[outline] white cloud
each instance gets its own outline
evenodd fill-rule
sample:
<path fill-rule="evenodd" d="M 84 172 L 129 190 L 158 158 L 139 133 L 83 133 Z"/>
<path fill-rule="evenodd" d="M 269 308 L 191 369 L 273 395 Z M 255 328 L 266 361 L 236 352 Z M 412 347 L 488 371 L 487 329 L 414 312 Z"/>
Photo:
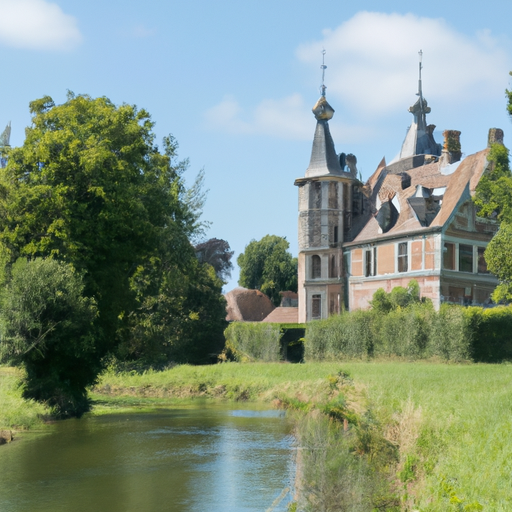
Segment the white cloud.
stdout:
<path fill-rule="evenodd" d="M 452 111 L 457 109 L 468 111 L 475 105 L 501 98 L 508 83 L 508 72 L 512 67 L 511 58 L 506 49 L 511 47 L 508 39 L 500 41 L 488 31 L 480 31 L 470 36 L 458 32 L 442 19 L 427 18 L 409 14 L 404 15 L 369 12 L 360 12 L 334 29 L 326 29 L 319 40 L 302 44 L 297 50 L 297 58 L 308 66 L 308 76 L 321 79 L 321 51 L 325 48 L 327 69 L 326 73 L 327 97 L 338 112 L 330 124 L 334 139 L 347 144 L 359 143 L 382 135 L 382 123 L 390 121 L 391 114 L 404 113 L 416 100 L 418 72 L 418 50 L 423 50 L 423 93 L 435 113 L 449 105 Z M 311 111 L 312 101 L 306 103 L 301 95 L 297 93 L 280 100 L 264 99 L 253 109 L 245 109 L 233 96 L 226 96 L 222 102 L 207 111 L 206 119 L 208 127 L 233 133 L 260 134 L 300 140 L 311 140 L 314 123 Z"/>
<path fill-rule="evenodd" d="M 211 108 L 205 113 L 206 126 L 213 129 L 220 129 L 235 134 L 264 134 L 276 136 L 287 139 L 311 139 L 309 116 L 302 97 L 298 93 L 279 100 L 268 99 L 261 101 L 248 115 L 233 96 L 227 96 L 217 105 Z"/>
<path fill-rule="evenodd" d="M 221 130 L 234 134 L 260 134 L 277 137 L 284 139 L 311 141 L 313 137 L 315 124 L 314 117 L 311 111 L 311 105 L 307 106 L 301 94 L 294 94 L 279 100 L 267 99 L 262 101 L 247 114 L 233 96 L 227 96 L 218 104 L 207 111 L 205 115 L 206 127 L 213 130 Z M 335 138 L 350 143 L 371 135 L 370 128 L 364 128 L 360 126 L 350 126 L 339 121 L 331 124 L 331 130 Z"/>
<path fill-rule="evenodd" d="M 57 4 L 43 0 L 0 0 L 0 43 L 11 47 L 46 50 L 70 50 L 82 41 L 82 36 L 77 26 L 77 20 L 72 16 L 64 13 Z"/>
<path fill-rule="evenodd" d="M 473 99 L 502 95 L 507 82 L 510 60 L 499 41 L 488 31 L 479 32 L 472 37 L 457 32 L 442 19 L 425 18 L 410 14 L 405 15 L 368 12 L 361 12 L 332 30 L 325 30 L 321 40 L 301 45 L 296 52 L 300 60 L 319 68 L 322 48 L 326 49 L 328 95 L 333 96 L 347 108 L 357 112 L 379 116 L 404 107 L 404 101 L 414 102 L 418 72 L 418 51 L 423 49 L 423 92 L 427 99 L 436 98 L 463 103 Z"/>

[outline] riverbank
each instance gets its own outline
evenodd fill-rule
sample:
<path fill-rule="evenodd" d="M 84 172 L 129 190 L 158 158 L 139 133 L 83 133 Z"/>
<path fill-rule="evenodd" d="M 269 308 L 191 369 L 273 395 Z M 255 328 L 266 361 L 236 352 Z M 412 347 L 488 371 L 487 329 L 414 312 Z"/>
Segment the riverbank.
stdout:
<path fill-rule="evenodd" d="M 332 385 L 338 386 L 338 378 L 344 379 L 343 375 L 350 376 L 353 388 L 346 398 L 346 409 L 362 416 L 373 417 L 382 427 L 384 437 L 398 449 L 394 485 L 403 510 L 413 509 L 444 512 L 448 510 L 482 510 L 505 511 L 512 510 L 512 473 L 511 469 L 512 449 L 509 433 L 512 429 L 512 365 L 486 365 L 482 364 L 452 365 L 428 363 L 382 362 L 340 362 L 336 363 L 314 363 L 297 365 L 264 363 L 243 364 L 229 363 L 207 367 L 182 366 L 162 372 L 149 372 L 142 375 L 104 374 L 93 391 L 93 396 L 115 402 L 114 398 L 192 398 L 266 401 L 307 411 L 332 401 Z"/>
<path fill-rule="evenodd" d="M 440 511 L 512 511 L 512 444 L 509 439 L 512 425 L 512 365 L 454 365 L 379 361 L 299 364 L 259 363 L 246 364 L 230 363 L 202 367 L 181 366 L 165 371 L 140 374 L 103 374 L 91 393 L 94 404 L 93 415 L 126 410 L 149 410 L 191 400 L 225 400 L 263 402 L 272 407 L 285 407 L 302 412 L 298 417 L 322 419 L 304 426 L 303 434 L 333 453 L 338 453 L 341 445 L 346 453 L 354 450 L 369 459 L 383 447 L 390 453 L 380 462 L 388 476 L 388 495 L 399 500 L 401 510 Z M 0 369 L 0 400 L 3 405 L 6 394 L 11 396 L 9 410 L 17 410 L 28 426 L 40 424 L 37 416 L 46 412 L 41 405 L 23 402 L 15 384 L 15 371 Z M 0 425 L 9 426 L 5 410 L 2 406 Z M 352 437 L 348 447 L 345 427 Z M 356 471 L 367 471 L 363 466 Z"/>
<path fill-rule="evenodd" d="M 45 421 L 50 415 L 50 411 L 47 407 L 32 400 L 27 400 L 23 399 L 19 384 L 22 375 L 20 371 L 14 368 L 0 366 L 0 430 L 12 430 L 17 432 L 27 430 L 39 430 L 45 428 Z"/>

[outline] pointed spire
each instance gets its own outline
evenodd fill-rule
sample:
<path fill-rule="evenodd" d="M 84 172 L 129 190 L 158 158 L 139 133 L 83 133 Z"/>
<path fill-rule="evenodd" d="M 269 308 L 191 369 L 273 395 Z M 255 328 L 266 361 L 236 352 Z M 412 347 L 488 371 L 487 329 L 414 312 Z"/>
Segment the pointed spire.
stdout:
<path fill-rule="evenodd" d="M 413 114 L 414 118 L 402 146 L 400 154 L 400 159 L 422 154 L 429 154 L 439 156 L 441 152 L 440 145 L 435 142 L 433 135 L 434 125 L 427 125 L 426 115 L 432 111 L 423 95 L 422 88 L 422 59 L 423 53 L 421 49 L 419 52 L 419 68 L 418 91 L 417 93 L 418 99 L 415 104 L 410 107 L 408 111 Z"/>
<path fill-rule="evenodd" d="M 330 174 L 342 175 L 343 171 L 340 165 L 339 158 L 336 153 L 334 144 L 329 127 L 328 122 L 333 116 L 334 110 L 327 101 L 325 95 L 326 87 L 324 82 L 326 65 L 325 64 L 325 49 L 322 52 L 322 75 L 321 96 L 313 108 L 312 111 L 317 120 L 317 124 L 314 137 L 310 163 L 306 172 L 306 177 L 327 175 Z"/>

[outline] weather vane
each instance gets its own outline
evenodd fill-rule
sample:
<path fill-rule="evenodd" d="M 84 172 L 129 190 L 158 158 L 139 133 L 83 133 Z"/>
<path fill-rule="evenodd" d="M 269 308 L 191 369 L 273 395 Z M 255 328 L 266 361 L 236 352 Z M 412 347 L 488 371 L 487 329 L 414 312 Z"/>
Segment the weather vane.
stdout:
<path fill-rule="evenodd" d="M 325 64 L 325 54 L 326 52 L 324 48 L 322 51 L 322 63 L 321 67 L 322 71 L 322 78 L 321 93 L 325 98 L 325 93 L 326 87 L 324 83 L 325 75 L 325 70 L 327 67 Z"/>

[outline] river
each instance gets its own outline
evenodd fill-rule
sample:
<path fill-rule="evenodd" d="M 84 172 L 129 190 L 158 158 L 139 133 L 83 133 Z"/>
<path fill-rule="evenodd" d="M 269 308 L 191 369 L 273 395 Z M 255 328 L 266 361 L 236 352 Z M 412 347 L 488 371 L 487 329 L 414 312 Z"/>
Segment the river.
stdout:
<path fill-rule="evenodd" d="M 184 512 L 284 512 L 292 499 L 292 491 L 286 493 L 285 489 L 293 486 L 294 472 L 294 446 L 290 424 L 282 411 L 244 408 L 222 404 L 203 404 L 160 410 L 150 413 L 113 414 L 58 422 L 46 434 L 25 434 L 23 438 L 0 448 L 0 511 L 5 512 L 98 512 L 146 512 L 161 511 Z"/>

